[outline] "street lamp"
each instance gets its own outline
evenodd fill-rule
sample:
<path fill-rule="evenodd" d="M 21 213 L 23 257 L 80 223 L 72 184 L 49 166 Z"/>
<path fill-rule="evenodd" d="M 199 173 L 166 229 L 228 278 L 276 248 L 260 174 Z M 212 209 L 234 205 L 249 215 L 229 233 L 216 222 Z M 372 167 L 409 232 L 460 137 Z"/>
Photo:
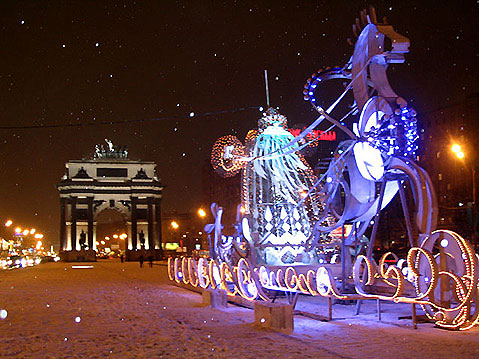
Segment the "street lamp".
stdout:
<path fill-rule="evenodd" d="M 466 156 L 465 155 L 463 151 L 461 146 L 458 144 L 453 144 L 451 148 L 451 151 L 455 154 L 457 158 L 462 159 Z"/>
<path fill-rule="evenodd" d="M 197 212 L 200 217 L 203 218 L 206 216 L 206 213 L 204 209 L 201 208 L 197 210 L 199 211 Z"/>
<path fill-rule="evenodd" d="M 5 227 L 10 227 L 13 223 L 13 221 L 11 220 L 7 220 L 5 224 Z"/>
<path fill-rule="evenodd" d="M 472 240 L 474 247 L 476 244 L 476 234 L 477 230 L 476 215 L 477 209 L 476 202 L 476 172 L 475 167 L 473 163 L 471 163 L 472 181 L 472 192 L 473 220 L 473 235 Z M 465 154 L 462 148 L 459 144 L 453 144 L 451 147 L 451 151 L 455 154 L 458 159 L 462 160 L 465 158 Z"/>
<path fill-rule="evenodd" d="M 171 227 L 174 229 L 178 229 L 179 227 L 178 223 L 175 221 L 171 221 Z"/>

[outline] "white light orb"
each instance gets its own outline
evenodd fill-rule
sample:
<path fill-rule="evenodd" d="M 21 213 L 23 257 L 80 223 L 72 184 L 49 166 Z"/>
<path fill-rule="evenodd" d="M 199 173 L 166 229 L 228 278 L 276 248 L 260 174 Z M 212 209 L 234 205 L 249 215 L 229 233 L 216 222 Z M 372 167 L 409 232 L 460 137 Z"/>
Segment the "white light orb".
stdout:
<path fill-rule="evenodd" d="M 378 181 L 383 177 L 384 173 L 384 163 L 380 151 L 372 146 L 365 142 L 359 142 L 354 145 L 353 150 L 357 166 L 360 173 L 365 179 L 373 181 Z"/>

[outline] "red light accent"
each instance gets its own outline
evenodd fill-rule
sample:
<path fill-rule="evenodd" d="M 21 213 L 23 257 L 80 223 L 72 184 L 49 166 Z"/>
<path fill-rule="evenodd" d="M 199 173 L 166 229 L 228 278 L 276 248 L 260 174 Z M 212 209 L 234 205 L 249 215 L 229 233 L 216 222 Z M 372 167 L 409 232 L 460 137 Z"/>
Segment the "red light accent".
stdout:
<path fill-rule="evenodd" d="M 313 130 L 306 136 L 306 140 L 311 140 L 315 138 L 321 141 L 336 141 L 336 132 L 334 131 L 330 131 L 326 132 L 318 130 Z M 297 128 L 293 129 L 289 129 L 289 132 L 295 137 L 299 136 L 300 135 L 302 131 L 306 129 L 306 127 L 302 128 L 304 129 L 299 129 Z"/>
<path fill-rule="evenodd" d="M 295 137 L 296 137 L 302 132 L 301 129 L 289 129 L 289 132 Z"/>

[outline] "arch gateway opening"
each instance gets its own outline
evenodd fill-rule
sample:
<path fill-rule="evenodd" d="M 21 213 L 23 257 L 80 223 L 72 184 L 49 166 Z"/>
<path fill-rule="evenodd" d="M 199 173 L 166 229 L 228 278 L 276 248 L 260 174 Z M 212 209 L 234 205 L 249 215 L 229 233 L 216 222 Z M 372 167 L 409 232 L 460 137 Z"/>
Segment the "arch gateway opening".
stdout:
<path fill-rule="evenodd" d="M 126 251 L 128 245 L 127 236 L 128 229 L 126 216 L 115 208 L 107 208 L 97 214 L 95 218 L 96 226 L 96 242 L 95 240 L 97 257 L 101 258 L 118 257 Z"/>
<path fill-rule="evenodd" d="M 128 158 L 128 152 L 125 146 L 115 146 L 107 140 L 107 149 L 97 144 L 95 153 L 92 159 L 74 160 L 69 161 L 65 164 L 66 172 L 61 181 L 57 186 L 60 197 L 60 255 L 63 260 L 70 261 L 95 261 L 103 239 L 97 236 L 97 220 L 110 210 L 114 210 L 119 213 L 126 223 L 125 254 L 126 260 L 137 260 L 141 255 L 145 258 L 152 256 L 156 259 L 162 258 L 161 221 L 161 201 L 163 188 L 155 173 L 156 164 L 152 162 L 132 160 Z"/>

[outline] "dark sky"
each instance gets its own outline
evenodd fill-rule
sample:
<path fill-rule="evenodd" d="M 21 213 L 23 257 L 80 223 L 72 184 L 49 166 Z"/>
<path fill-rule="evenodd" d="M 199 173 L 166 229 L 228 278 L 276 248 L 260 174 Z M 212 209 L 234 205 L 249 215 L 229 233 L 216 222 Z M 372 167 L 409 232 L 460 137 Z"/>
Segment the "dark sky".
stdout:
<path fill-rule="evenodd" d="M 130 158 L 154 161 L 158 164 L 158 175 L 167 187 L 164 193 L 163 211 L 190 211 L 199 205 L 201 178 L 200 171 L 215 139 L 221 135 L 234 134 L 243 140 L 247 130 L 255 127 L 260 113 L 257 109 L 239 110 L 245 107 L 265 105 L 263 70 L 268 68 L 272 101 L 289 119 L 290 124 L 308 123 L 315 118 L 310 105 L 301 99 L 304 81 L 320 67 L 344 65 L 353 51 L 345 40 L 352 35 L 351 26 L 356 16 L 370 2 L 356 1 L 198 1 L 184 2 L 162 1 L 4 1 L 0 2 L 1 29 L 0 38 L 0 154 L 0 216 L 2 223 L 9 217 L 22 226 L 33 226 L 46 233 L 51 241 L 58 242 L 59 202 L 55 185 L 64 173 L 64 163 L 69 160 L 90 157 L 96 144 L 109 137 L 114 143 L 129 146 Z M 479 17 L 479 1 L 373 1 L 379 18 L 385 15 L 398 32 L 410 38 L 411 46 L 406 62 L 391 69 L 391 82 L 398 93 L 412 102 L 419 114 L 463 101 L 467 95 L 479 91 L 477 22 Z M 189 117 L 190 112 L 200 114 L 224 110 L 237 110 L 226 114 Z M 41 127 L 49 125 L 79 125 L 72 127 Z M 98 124 L 111 121 L 125 123 L 110 125 Z"/>

